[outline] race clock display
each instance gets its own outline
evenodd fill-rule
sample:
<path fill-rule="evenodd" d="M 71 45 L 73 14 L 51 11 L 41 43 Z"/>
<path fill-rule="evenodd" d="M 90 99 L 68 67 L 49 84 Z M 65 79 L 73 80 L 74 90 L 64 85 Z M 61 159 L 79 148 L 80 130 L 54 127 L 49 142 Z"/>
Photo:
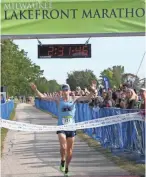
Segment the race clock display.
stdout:
<path fill-rule="evenodd" d="M 38 58 L 43 58 L 41 59 L 48 58 L 91 58 L 91 44 L 86 44 L 88 45 L 84 44 L 50 44 L 48 45 L 38 45 Z"/>

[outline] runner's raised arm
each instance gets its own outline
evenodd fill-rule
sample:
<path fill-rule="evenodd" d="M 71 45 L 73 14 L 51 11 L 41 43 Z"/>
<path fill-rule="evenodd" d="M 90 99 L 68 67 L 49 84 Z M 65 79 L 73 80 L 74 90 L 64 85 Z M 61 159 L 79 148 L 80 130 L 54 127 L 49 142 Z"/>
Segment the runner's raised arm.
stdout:
<path fill-rule="evenodd" d="M 37 95 L 38 97 L 44 100 L 50 100 L 50 97 L 44 95 L 39 91 L 37 90 L 37 86 L 33 83 L 30 84 L 30 85 L 32 89 Z"/>
<path fill-rule="evenodd" d="M 61 97 L 55 97 L 51 98 L 53 97 L 43 95 L 39 90 L 38 92 L 37 86 L 33 83 L 30 84 L 30 85 L 32 89 L 37 95 L 38 97 L 44 100 L 53 101 L 55 101 L 58 105 L 58 102 L 60 98 Z"/>

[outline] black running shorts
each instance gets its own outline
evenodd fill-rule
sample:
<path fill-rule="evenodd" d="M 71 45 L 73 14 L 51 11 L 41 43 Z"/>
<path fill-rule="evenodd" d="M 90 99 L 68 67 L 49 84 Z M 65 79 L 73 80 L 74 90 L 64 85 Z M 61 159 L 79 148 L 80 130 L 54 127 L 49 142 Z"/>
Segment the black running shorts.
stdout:
<path fill-rule="evenodd" d="M 62 133 L 66 135 L 66 138 L 71 138 L 76 136 L 76 131 L 57 131 L 57 135 L 58 134 Z"/>

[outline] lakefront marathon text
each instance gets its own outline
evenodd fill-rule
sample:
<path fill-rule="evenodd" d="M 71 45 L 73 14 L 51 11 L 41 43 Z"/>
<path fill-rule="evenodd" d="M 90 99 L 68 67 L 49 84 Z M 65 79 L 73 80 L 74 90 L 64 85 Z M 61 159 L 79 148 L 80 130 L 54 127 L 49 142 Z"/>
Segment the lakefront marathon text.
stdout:
<path fill-rule="evenodd" d="M 107 8 L 99 9 L 98 8 L 94 9 L 49 9 L 49 3 L 42 4 L 18 3 L 6 3 L 8 4 L 4 4 L 4 20 L 25 20 L 44 19 L 74 19 L 79 18 L 84 19 L 91 18 L 95 19 L 96 18 L 127 18 L 138 17 L 140 18 L 145 16 L 145 9 L 140 7 L 134 8 L 117 8 L 105 9 Z"/>

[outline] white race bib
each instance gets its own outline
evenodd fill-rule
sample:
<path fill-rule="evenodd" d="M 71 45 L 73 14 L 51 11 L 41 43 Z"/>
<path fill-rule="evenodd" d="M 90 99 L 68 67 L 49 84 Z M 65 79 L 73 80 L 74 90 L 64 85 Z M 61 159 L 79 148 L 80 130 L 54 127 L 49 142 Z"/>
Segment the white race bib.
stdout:
<path fill-rule="evenodd" d="M 73 117 L 71 116 L 66 116 L 62 118 L 62 121 L 64 125 L 69 125 L 73 123 Z"/>

